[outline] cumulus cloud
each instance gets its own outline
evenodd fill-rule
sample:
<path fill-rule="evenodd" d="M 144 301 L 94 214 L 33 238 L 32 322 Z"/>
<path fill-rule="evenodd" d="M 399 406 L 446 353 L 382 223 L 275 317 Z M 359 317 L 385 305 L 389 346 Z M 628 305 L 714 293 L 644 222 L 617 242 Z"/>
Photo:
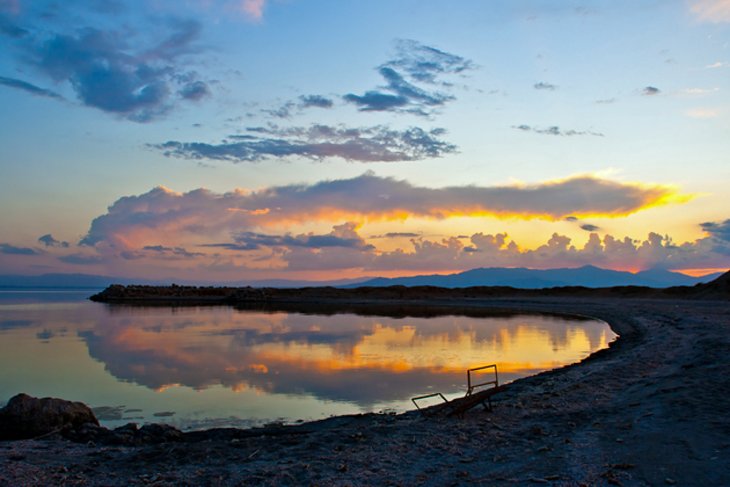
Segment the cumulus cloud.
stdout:
<path fill-rule="evenodd" d="M 543 90 L 554 91 L 558 88 L 556 85 L 545 82 L 539 82 L 533 85 L 534 89 L 539 90 Z"/>
<path fill-rule="evenodd" d="M 196 45 L 201 29 L 200 24 L 194 21 L 170 21 L 161 23 L 159 30 L 162 34 L 156 43 L 140 45 L 140 35 L 132 31 L 99 30 L 91 27 L 81 28 L 71 34 L 54 32 L 39 33 L 21 47 L 24 53 L 21 59 L 55 82 L 68 83 L 82 104 L 138 122 L 148 122 L 167 113 L 178 102 L 198 100 L 208 94 L 209 89 L 204 81 L 196 79 L 195 73 L 187 69 L 180 60 L 183 56 L 196 54 L 201 50 Z M 4 84 L 38 95 L 59 98 L 57 94 L 22 81 L 4 77 Z"/>
<path fill-rule="evenodd" d="M 13 78 L 9 78 L 0 76 L 0 85 L 24 91 L 33 95 L 61 100 L 64 98 L 59 94 L 50 90 L 42 88 L 25 81 Z"/>
<path fill-rule="evenodd" d="M 6 243 L 0 243 L 0 253 L 10 255 L 38 255 L 42 253 L 35 249 L 27 247 L 20 247 L 16 246 Z"/>
<path fill-rule="evenodd" d="M 700 225 L 702 229 L 706 232 L 712 237 L 719 240 L 726 242 L 730 242 L 730 219 L 728 219 L 723 222 L 705 222 Z"/>
<path fill-rule="evenodd" d="M 456 147 L 440 139 L 445 132 L 441 129 L 425 130 L 415 127 L 400 131 L 383 126 L 352 128 L 341 126 L 313 125 L 309 127 L 281 128 L 273 125 L 268 127 L 249 128 L 246 135 L 232 135 L 219 144 L 171 141 L 151 146 L 162 151 L 166 156 L 197 160 L 204 159 L 238 162 L 255 162 L 273 158 L 300 157 L 320 161 L 333 156 L 349 161 L 364 162 L 383 162 L 412 161 L 441 156 L 456 152 Z"/>
<path fill-rule="evenodd" d="M 642 89 L 641 94 L 645 96 L 652 96 L 657 95 L 662 92 L 657 88 L 653 86 L 647 86 Z"/>
<path fill-rule="evenodd" d="M 161 186 L 141 195 L 122 197 L 110 206 L 107 213 L 94 219 L 88 233 L 80 242 L 85 245 L 96 245 L 105 242 L 120 248 L 140 247 L 140 241 L 148 245 L 161 234 L 197 236 L 201 238 L 213 235 L 245 232 L 272 225 L 318 221 L 327 222 L 396 219 L 416 217 L 441 219 L 456 216 L 494 215 L 500 217 L 562 219 L 570 215 L 625 215 L 679 198 L 675 189 L 665 186 L 624 183 L 588 176 L 583 176 L 531 185 L 511 186 L 458 186 L 435 188 L 416 186 L 404 180 L 380 177 L 371 172 L 354 178 L 322 181 L 317 183 L 267 187 L 254 191 L 240 190 L 221 194 L 202 189 L 179 194 Z M 241 244 L 257 243 L 250 235 Z"/>
<path fill-rule="evenodd" d="M 361 95 L 350 93 L 343 96 L 344 101 L 357 105 L 360 111 L 380 111 L 403 112 L 425 116 L 432 114 L 434 109 L 456 98 L 453 95 L 437 89 L 450 91 L 452 83 L 440 80 L 444 76 L 458 75 L 474 68 L 473 63 L 465 58 L 410 40 L 399 40 L 396 44 L 397 57 L 376 68 L 386 84 Z"/>
<path fill-rule="evenodd" d="M 47 247 L 52 247 L 67 248 L 69 247 L 69 243 L 65 241 L 60 241 L 56 239 L 50 234 L 46 234 L 38 238 L 38 242 L 41 243 Z"/>
<path fill-rule="evenodd" d="M 568 131 L 557 126 L 552 126 L 545 128 L 540 128 L 524 124 L 519 125 L 511 127 L 524 132 L 530 132 L 545 135 L 563 136 L 567 137 L 571 136 L 588 135 L 601 137 L 605 137 L 603 133 L 587 130 L 589 131 L 580 131 L 569 129 Z"/>

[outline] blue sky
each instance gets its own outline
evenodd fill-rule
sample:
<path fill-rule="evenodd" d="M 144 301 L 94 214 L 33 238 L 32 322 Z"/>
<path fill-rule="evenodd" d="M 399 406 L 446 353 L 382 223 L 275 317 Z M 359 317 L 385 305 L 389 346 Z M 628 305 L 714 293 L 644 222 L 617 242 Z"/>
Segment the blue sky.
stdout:
<path fill-rule="evenodd" d="M 0 273 L 84 272 L 144 277 L 227 279 L 274 277 L 322 278 L 452 271 L 481 266 L 557 267 L 590 264 L 620 269 L 659 267 L 688 270 L 726 268 L 730 263 L 730 202 L 727 198 L 730 97 L 730 1 L 620 2 L 461 1 L 448 5 L 426 1 L 211 0 L 124 2 L 0 0 L 0 148 L 0 203 Z"/>

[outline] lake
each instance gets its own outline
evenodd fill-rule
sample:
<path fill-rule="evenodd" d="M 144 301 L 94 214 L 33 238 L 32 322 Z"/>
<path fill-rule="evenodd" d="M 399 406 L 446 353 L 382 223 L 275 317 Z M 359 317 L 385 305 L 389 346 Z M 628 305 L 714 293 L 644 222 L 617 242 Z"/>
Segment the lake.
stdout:
<path fill-rule="evenodd" d="M 605 346 L 617 337 L 604 321 L 532 314 L 508 315 L 443 314 L 399 317 L 352 314 L 319 314 L 277 311 L 243 310 L 221 306 L 197 307 L 132 307 L 89 302 L 86 298 L 98 290 L 0 290 L 0 406 L 18 392 L 81 401 L 94 408 L 103 425 L 114 427 L 130 422 L 166 422 L 184 430 L 224 426 L 248 427 L 278 421 L 289 423 L 360 412 L 401 412 L 413 408 L 410 397 L 441 391 L 447 398 L 465 395 L 467 368 L 494 363 L 498 365 L 500 384 L 574 362 Z"/>

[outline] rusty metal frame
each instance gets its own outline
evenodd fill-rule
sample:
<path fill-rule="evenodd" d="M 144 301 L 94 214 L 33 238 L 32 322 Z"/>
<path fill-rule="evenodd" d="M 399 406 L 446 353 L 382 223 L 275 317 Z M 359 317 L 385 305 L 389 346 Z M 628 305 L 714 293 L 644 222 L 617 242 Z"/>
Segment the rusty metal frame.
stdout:
<path fill-rule="evenodd" d="M 414 396 L 411 400 L 418 410 L 423 412 L 423 409 L 418 405 L 417 401 L 425 399 L 439 396 L 445 402 L 443 403 L 447 403 L 450 401 L 444 397 L 442 393 L 438 392 L 434 393 L 433 393 L 415 397 Z"/>
<path fill-rule="evenodd" d="M 467 391 L 465 396 L 470 396 L 476 388 L 491 385 L 495 388 L 499 388 L 497 365 L 495 364 L 487 365 L 469 369 L 467 371 Z M 482 370 L 488 369 L 493 367 L 494 371 L 494 380 L 473 384 L 472 385 L 472 380 L 471 373 Z"/>

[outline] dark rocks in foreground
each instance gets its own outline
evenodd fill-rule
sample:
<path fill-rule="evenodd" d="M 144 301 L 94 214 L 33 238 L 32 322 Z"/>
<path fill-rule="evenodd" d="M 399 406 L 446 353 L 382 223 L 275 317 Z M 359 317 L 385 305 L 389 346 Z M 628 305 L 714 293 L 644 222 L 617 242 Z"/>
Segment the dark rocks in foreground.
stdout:
<path fill-rule="evenodd" d="M 0 440 L 10 440 L 34 438 L 56 432 L 64 432 L 81 428 L 86 426 L 93 427 L 99 427 L 99 423 L 91 409 L 81 402 L 74 402 L 53 398 L 44 398 L 40 399 L 21 393 L 11 398 L 5 407 L 0 410 Z"/>
<path fill-rule="evenodd" d="M 86 442 L 91 441 L 109 444 L 124 444 L 129 445 L 181 441 L 184 434 L 172 426 L 161 424 L 148 424 L 139 428 L 133 423 L 111 430 L 101 426 L 91 409 L 83 403 L 54 398 L 37 398 L 21 393 L 10 399 L 5 407 L 0 410 L 0 440 L 17 440 L 38 438 L 57 434 L 70 440 Z"/>

